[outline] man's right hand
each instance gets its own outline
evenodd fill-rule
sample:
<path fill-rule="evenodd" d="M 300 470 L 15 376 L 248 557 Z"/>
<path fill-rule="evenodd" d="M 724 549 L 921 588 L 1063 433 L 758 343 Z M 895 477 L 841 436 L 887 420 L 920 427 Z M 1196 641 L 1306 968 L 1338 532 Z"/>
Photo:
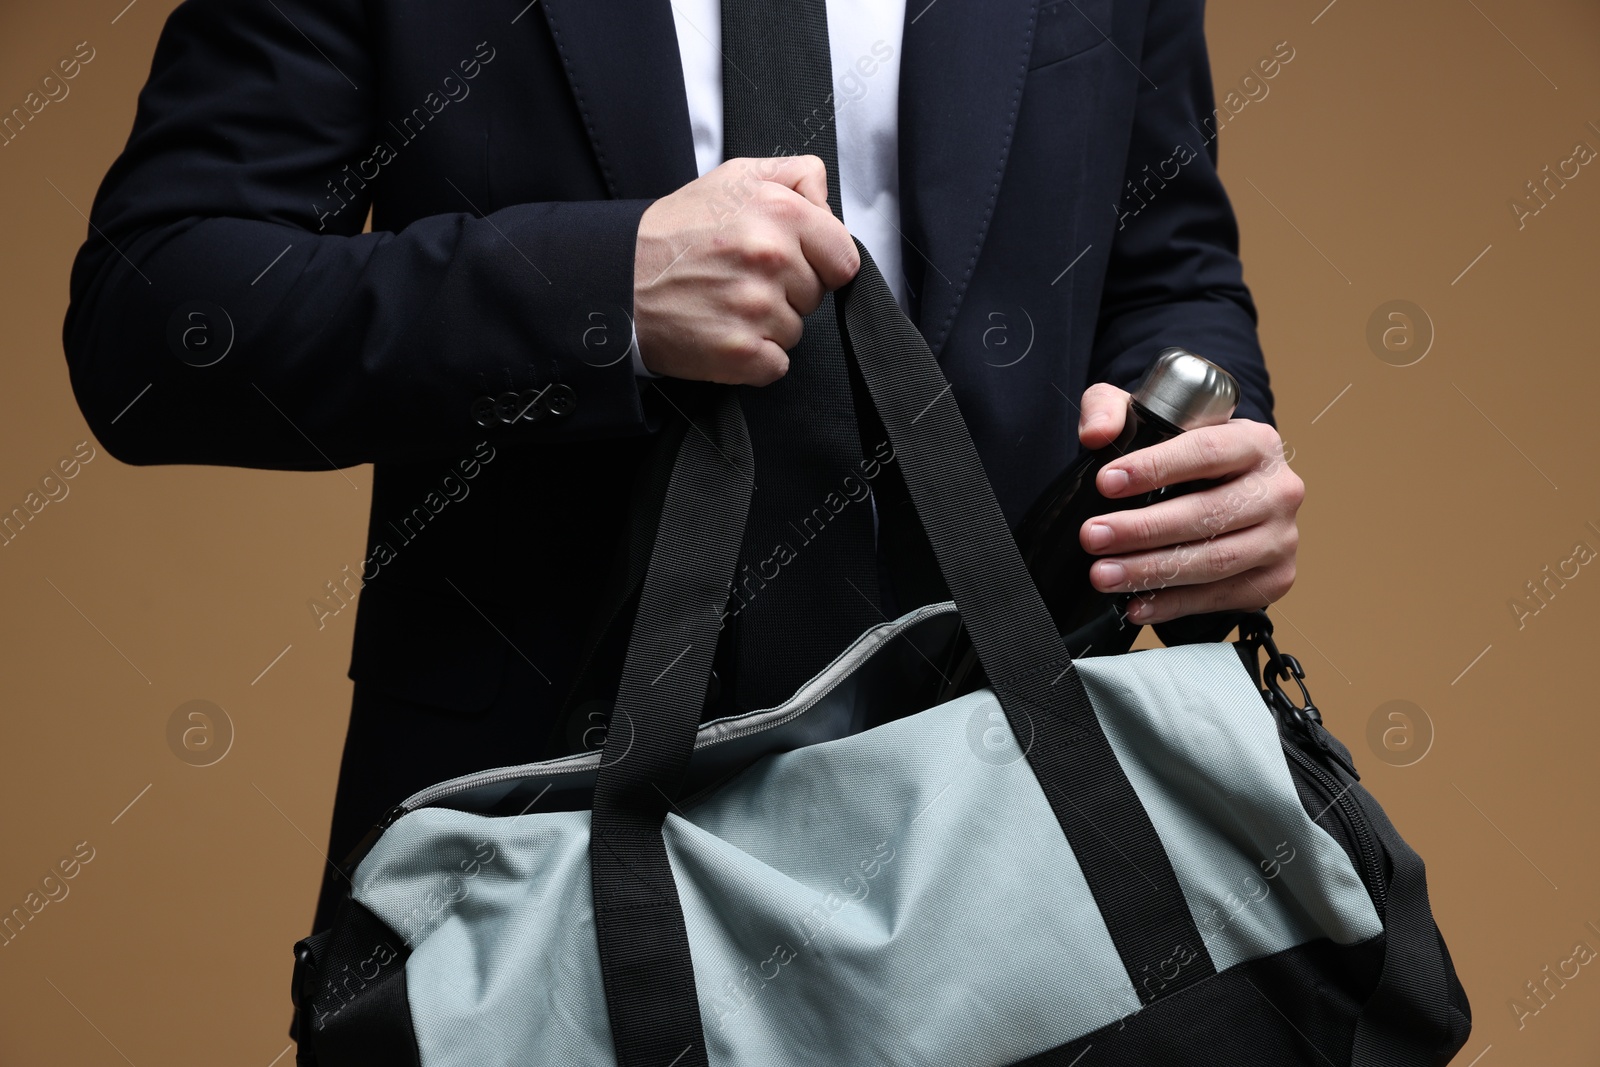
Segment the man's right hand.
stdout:
<path fill-rule="evenodd" d="M 648 369 L 661 375 L 731 384 L 766 385 L 782 377 L 788 370 L 788 352 L 802 337 L 802 318 L 818 307 L 824 295 L 853 278 L 861 263 L 855 244 L 827 204 L 826 168 L 818 156 L 731 159 L 653 204 L 640 217 L 635 254 L 634 323 L 641 358 Z"/>

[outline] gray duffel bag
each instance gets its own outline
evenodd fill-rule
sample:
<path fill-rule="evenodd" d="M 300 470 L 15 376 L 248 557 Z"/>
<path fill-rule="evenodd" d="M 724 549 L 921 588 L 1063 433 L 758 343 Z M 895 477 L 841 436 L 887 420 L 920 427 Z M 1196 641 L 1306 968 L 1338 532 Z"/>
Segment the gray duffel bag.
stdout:
<path fill-rule="evenodd" d="M 942 374 L 862 248 L 862 273 L 838 294 L 842 333 L 953 598 L 870 629 L 782 705 L 701 724 L 699 718 L 750 497 L 751 448 L 735 390 L 718 389 L 676 451 L 615 704 L 600 750 L 465 776 L 424 790 L 394 809 L 345 866 L 350 886 L 334 926 L 296 945 L 296 1031 L 301 1065 L 718 1067 L 1301 1064 L 1400 1067 L 1446 1063 L 1467 1038 L 1469 1008 L 1429 909 L 1423 866 L 1360 783 L 1346 749 L 1272 681 L 1300 668 L 1276 650 L 1265 614 L 1249 616 L 1236 643 L 1211 642 L 1072 661 L 1022 563 Z M 914 666 L 959 617 L 975 644 L 990 687 L 930 707 L 908 706 L 901 689 Z"/>

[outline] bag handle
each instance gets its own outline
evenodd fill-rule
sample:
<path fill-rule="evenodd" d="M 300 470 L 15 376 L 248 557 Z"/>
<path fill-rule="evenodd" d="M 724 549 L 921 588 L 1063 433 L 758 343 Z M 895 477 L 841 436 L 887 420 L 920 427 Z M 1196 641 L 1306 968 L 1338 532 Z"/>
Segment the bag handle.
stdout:
<path fill-rule="evenodd" d="M 1014 733 L 1079 863 L 1131 982 L 1144 1003 L 1167 996 L 1216 973 L 1159 837 L 1100 726 L 1086 690 L 1023 562 L 946 381 L 924 339 L 896 303 L 866 248 L 856 241 L 862 265 L 855 279 L 834 293 L 845 352 L 885 430 L 939 566 Z M 663 508 L 594 792 L 590 848 L 596 931 L 615 1047 L 621 1067 L 705 1067 L 706 1055 L 684 921 L 660 829 L 684 780 L 750 500 L 753 460 L 737 392 L 724 389 L 708 426 L 685 433 Z"/>
<path fill-rule="evenodd" d="M 667 808 L 677 795 L 687 766 L 752 494 L 754 466 L 750 440 L 736 391 L 721 389 L 707 425 L 689 424 L 673 467 L 595 784 L 590 837 L 591 883 L 600 966 L 619 1067 L 708 1067 L 684 920 L 661 829 Z"/>

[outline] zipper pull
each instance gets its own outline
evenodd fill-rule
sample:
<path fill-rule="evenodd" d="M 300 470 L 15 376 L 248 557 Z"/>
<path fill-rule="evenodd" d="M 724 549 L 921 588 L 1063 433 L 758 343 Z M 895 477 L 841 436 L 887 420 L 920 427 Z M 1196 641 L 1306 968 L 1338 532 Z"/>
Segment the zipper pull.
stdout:
<path fill-rule="evenodd" d="M 1319 718 L 1306 730 L 1315 745 L 1326 754 L 1355 780 L 1360 781 L 1361 777 L 1354 765 L 1348 749 L 1330 732 L 1322 725 Z"/>

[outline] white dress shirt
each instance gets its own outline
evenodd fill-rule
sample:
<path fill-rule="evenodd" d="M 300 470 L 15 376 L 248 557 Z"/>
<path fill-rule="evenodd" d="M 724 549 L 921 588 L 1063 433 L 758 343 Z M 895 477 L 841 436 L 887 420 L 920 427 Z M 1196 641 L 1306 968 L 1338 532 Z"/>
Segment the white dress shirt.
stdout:
<path fill-rule="evenodd" d="M 901 262 L 898 156 L 898 87 L 905 0 L 827 0 L 843 222 L 849 231 L 866 246 L 902 309 L 909 311 Z M 672 0 L 674 17 L 698 170 L 702 176 L 723 162 L 721 21 L 719 0 Z M 633 357 L 636 372 L 653 377 L 640 360 L 635 338 Z M 746 72 L 758 83 L 762 72 Z"/>

